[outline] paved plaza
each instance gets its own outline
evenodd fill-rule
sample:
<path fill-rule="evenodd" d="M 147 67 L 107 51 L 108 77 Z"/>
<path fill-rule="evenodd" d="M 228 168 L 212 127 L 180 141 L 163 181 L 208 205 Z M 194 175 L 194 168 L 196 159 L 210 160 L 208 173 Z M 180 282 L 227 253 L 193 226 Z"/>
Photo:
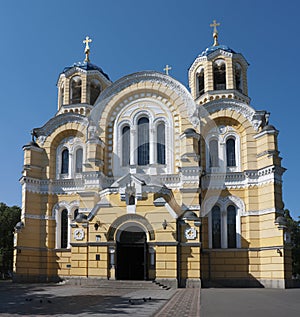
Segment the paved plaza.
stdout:
<path fill-rule="evenodd" d="M 300 289 L 281 290 L 267 289 L 201 289 L 167 289 L 150 282 L 125 282 L 113 283 L 110 288 L 107 283 L 102 286 L 88 285 L 48 284 L 14 284 L 3 280 L 0 284 L 0 316 L 10 317 L 15 316 L 32 316 L 36 317 L 43 316 L 113 316 L 118 317 L 129 316 L 144 317 L 148 316 L 163 317 L 195 317 L 199 316 L 208 317 L 228 316 L 232 317 L 243 316 L 267 317 L 288 316 L 300 316 Z"/>

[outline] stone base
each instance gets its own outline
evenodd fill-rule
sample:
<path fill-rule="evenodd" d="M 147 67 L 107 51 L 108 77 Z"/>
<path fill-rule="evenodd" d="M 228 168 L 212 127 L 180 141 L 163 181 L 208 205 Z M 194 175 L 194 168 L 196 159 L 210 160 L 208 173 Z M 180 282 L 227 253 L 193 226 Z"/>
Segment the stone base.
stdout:
<path fill-rule="evenodd" d="M 216 288 L 220 287 L 247 288 L 273 288 L 282 289 L 290 287 L 293 287 L 291 282 L 290 284 L 288 280 L 281 279 L 277 280 L 266 280 L 260 279 L 262 280 L 254 279 L 219 279 L 209 280 L 203 279 L 202 282 L 202 287 L 207 288 L 212 287 Z"/>
<path fill-rule="evenodd" d="M 15 283 L 57 283 L 62 281 L 62 279 L 58 276 L 37 275 L 27 275 L 17 274 L 13 274 L 12 282 Z"/>
<path fill-rule="evenodd" d="M 179 287 L 184 288 L 201 288 L 201 280 L 199 279 L 181 279 L 181 281 Z"/>

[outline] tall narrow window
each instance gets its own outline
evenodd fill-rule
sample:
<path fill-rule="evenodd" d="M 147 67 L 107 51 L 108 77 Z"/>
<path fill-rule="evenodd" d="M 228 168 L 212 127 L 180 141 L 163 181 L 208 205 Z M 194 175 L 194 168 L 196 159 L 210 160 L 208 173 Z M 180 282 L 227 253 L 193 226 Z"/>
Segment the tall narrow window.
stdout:
<path fill-rule="evenodd" d="M 76 216 L 77 217 L 79 213 L 78 209 L 77 208 L 74 212 L 74 218 L 72 219 L 76 220 Z"/>
<path fill-rule="evenodd" d="M 166 163 L 165 150 L 165 124 L 163 123 L 159 123 L 157 127 L 157 163 L 160 164 L 164 164 Z"/>
<path fill-rule="evenodd" d="M 235 145 L 235 140 L 232 138 L 231 138 L 226 141 L 226 150 L 227 162 L 227 166 L 231 167 L 236 166 L 236 162 Z"/>
<path fill-rule="evenodd" d="M 69 168 L 69 153 L 68 149 L 64 149 L 61 155 L 61 174 L 68 174 Z"/>
<path fill-rule="evenodd" d="M 101 86 L 99 81 L 97 79 L 93 79 L 90 84 L 90 104 L 93 105 L 96 101 L 99 95 L 101 90 Z"/>
<path fill-rule="evenodd" d="M 233 205 L 229 205 L 227 209 L 227 238 L 228 248 L 236 248 L 236 209 Z"/>
<path fill-rule="evenodd" d="M 128 166 L 130 163 L 130 128 L 129 126 L 125 126 L 122 130 L 122 166 Z"/>
<path fill-rule="evenodd" d="M 210 140 L 209 145 L 209 161 L 210 167 L 218 167 L 219 165 L 218 145 L 218 141 L 216 140 Z"/>
<path fill-rule="evenodd" d="M 78 150 L 77 148 L 76 155 L 76 161 L 75 166 L 76 164 L 75 171 L 76 173 L 80 173 L 82 172 L 83 160 L 83 150 L 84 149 L 80 148 Z"/>
<path fill-rule="evenodd" d="M 80 76 L 76 76 L 72 78 L 71 83 L 71 87 L 70 94 L 71 92 L 70 99 L 70 103 L 73 104 L 80 103 L 81 101 L 81 96 L 82 84 Z"/>
<path fill-rule="evenodd" d="M 64 103 L 64 84 L 62 84 L 60 90 L 60 105 L 61 107 Z"/>
<path fill-rule="evenodd" d="M 220 207 L 218 206 L 214 206 L 212 209 L 212 217 L 211 215 L 212 223 L 212 247 L 215 248 L 221 248 L 221 218 Z"/>
<path fill-rule="evenodd" d="M 214 90 L 222 90 L 226 89 L 226 66 L 224 60 L 220 59 L 217 59 L 213 64 L 214 85 Z"/>
<path fill-rule="evenodd" d="M 242 70 L 240 64 L 235 64 L 235 79 L 236 89 L 242 92 Z"/>
<path fill-rule="evenodd" d="M 61 248 L 67 248 L 68 244 L 68 214 L 67 209 L 63 209 L 61 213 Z"/>
<path fill-rule="evenodd" d="M 204 94 L 204 68 L 200 68 L 202 69 L 197 73 L 197 82 L 198 86 L 197 97 L 198 97 Z"/>
<path fill-rule="evenodd" d="M 138 120 L 138 165 L 148 165 L 149 163 L 149 119 L 145 117 L 143 117 Z"/>

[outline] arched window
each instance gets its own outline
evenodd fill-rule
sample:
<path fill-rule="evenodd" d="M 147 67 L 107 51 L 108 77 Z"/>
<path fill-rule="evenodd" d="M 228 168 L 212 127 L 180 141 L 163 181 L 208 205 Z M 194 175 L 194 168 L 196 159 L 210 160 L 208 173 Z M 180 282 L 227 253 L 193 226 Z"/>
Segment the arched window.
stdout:
<path fill-rule="evenodd" d="M 80 76 L 76 76 L 71 79 L 70 102 L 72 104 L 80 103 L 81 102 L 81 98 L 82 82 Z"/>
<path fill-rule="evenodd" d="M 204 68 L 201 68 L 197 74 L 197 97 L 198 97 L 204 94 Z"/>
<path fill-rule="evenodd" d="M 223 59 L 217 59 L 213 64 L 213 68 L 214 86 L 214 90 L 222 90 L 226 89 L 226 65 Z"/>
<path fill-rule="evenodd" d="M 68 213 L 67 209 L 63 209 L 61 213 L 61 248 L 67 248 L 68 244 Z"/>
<path fill-rule="evenodd" d="M 209 161 L 210 167 L 217 167 L 219 166 L 219 162 L 218 145 L 218 141 L 216 140 L 210 140 L 209 145 Z"/>
<path fill-rule="evenodd" d="M 82 172 L 83 160 L 83 150 L 84 149 L 80 148 L 76 150 L 76 156 L 75 167 L 75 171 L 76 173 L 80 173 Z"/>
<path fill-rule="evenodd" d="M 62 106 L 64 103 L 64 84 L 62 83 L 60 90 L 60 101 L 59 105 Z"/>
<path fill-rule="evenodd" d="M 93 105 L 96 101 L 101 91 L 101 86 L 99 80 L 95 79 L 93 79 L 90 84 L 90 104 Z"/>
<path fill-rule="evenodd" d="M 214 206 L 212 209 L 212 247 L 215 248 L 221 248 L 221 216 L 220 207 L 218 206 Z"/>
<path fill-rule="evenodd" d="M 228 248 L 236 248 L 236 210 L 235 206 L 231 205 L 230 204 L 227 208 L 227 240 Z"/>
<path fill-rule="evenodd" d="M 236 162 L 235 145 L 235 139 L 231 138 L 226 141 L 226 148 L 227 166 L 229 167 L 236 166 Z"/>
<path fill-rule="evenodd" d="M 235 79 L 236 89 L 242 92 L 243 88 L 242 90 L 242 69 L 240 65 L 241 64 L 236 63 L 235 66 Z"/>
<path fill-rule="evenodd" d="M 61 154 L 61 174 L 68 174 L 69 170 L 69 153 L 68 149 L 64 149 Z"/>
<path fill-rule="evenodd" d="M 149 163 L 149 119 L 145 117 L 143 117 L 138 120 L 138 165 L 148 165 Z"/>
<path fill-rule="evenodd" d="M 157 163 L 160 164 L 164 164 L 166 163 L 165 150 L 165 124 L 163 123 L 159 123 L 157 127 Z"/>
<path fill-rule="evenodd" d="M 125 126 L 122 130 L 122 166 L 128 166 L 130 163 L 130 128 L 129 126 Z"/>

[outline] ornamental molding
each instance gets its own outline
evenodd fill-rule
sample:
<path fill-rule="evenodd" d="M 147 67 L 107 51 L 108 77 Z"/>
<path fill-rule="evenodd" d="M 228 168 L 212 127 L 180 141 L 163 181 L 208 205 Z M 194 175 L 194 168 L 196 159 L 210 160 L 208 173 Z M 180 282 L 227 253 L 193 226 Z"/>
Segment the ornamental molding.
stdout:
<path fill-rule="evenodd" d="M 224 100 L 216 100 L 209 102 L 204 106 L 207 111 L 211 114 L 223 110 L 232 110 L 238 113 L 243 115 L 251 124 L 255 131 L 259 131 L 257 130 L 264 125 L 266 121 L 266 112 L 264 111 L 256 111 L 249 105 L 243 102 L 236 100 L 226 99 L 222 99 Z"/>
<path fill-rule="evenodd" d="M 202 179 L 202 189 L 234 189 L 245 188 L 249 187 L 262 186 L 266 184 L 282 184 L 282 176 L 286 169 L 279 166 L 273 166 L 275 165 L 263 168 L 259 170 L 247 170 L 243 172 L 221 173 L 216 173 L 206 174 Z"/>
<path fill-rule="evenodd" d="M 246 212 L 246 209 L 245 204 L 243 200 L 237 196 L 230 196 L 223 197 L 217 196 L 213 196 L 209 198 L 204 200 L 203 204 L 203 208 L 201 211 L 201 216 L 206 216 L 212 209 L 214 205 L 218 205 L 219 206 L 221 211 L 226 211 L 228 206 L 232 204 L 235 205 L 240 216 L 244 216 Z"/>
<path fill-rule="evenodd" d="M 43 145 L 47 137 L 53 133 L 57 128 L 65 124 L 70 123 L 78 123 L 86 127 L 90 124 L 88 118 L 82 115 L 69 112 L 70 113 L 66 113 L 60 114 L 54 117 L 47 122 L 43 127 L 39 128 L 34 128 L 33 131 L 34 136 L 37 137 L 40 144 Z"/>
<path fill-rule="evenodd" d="M 146 229 L 148 234 L 149 234 L 149 240 L 155 240 L 155 232 L 152 226 L 149 221 L 145 218 L 139 215 L 135 214 L 127 214 L 122 216 L 121 216 L 114 221 L 111 225 L 107 233 L 107 241 L 114 241 L 115 239 L 115 234 L 116 232 L 122 224 L 130 222 L 135 222 L 141 225 L 142 225 L 142 227 Z"/>
<path fill-rule="evenodd" d="M 107 104 L 123 90 L 134 84 L 141 83 L 145 82 L 156 83 L 160 84 L 165 87 L 169 87 L 173 91 L 179 96 L 180 96 L 184 104 L 186 111 L 191 122 L 192 122 L 192 118 L 196 110 L 196 106 L 194 101 L 190 93 L 184 85 L 170 76 L 154 71 L 144 71 L 125 76 L 115 82 L 101 93 L 95 107 L 94 108 L 91 115 L 96 117 L 96 122 L 99 122 L 105 109 Z"/>
<path fill-rule="evenodd" d="M 55 217 L 46 215 L 37 215 L 25 213 L 25 219 L 29 219 L 42 220 L 55 220 Z"/>

